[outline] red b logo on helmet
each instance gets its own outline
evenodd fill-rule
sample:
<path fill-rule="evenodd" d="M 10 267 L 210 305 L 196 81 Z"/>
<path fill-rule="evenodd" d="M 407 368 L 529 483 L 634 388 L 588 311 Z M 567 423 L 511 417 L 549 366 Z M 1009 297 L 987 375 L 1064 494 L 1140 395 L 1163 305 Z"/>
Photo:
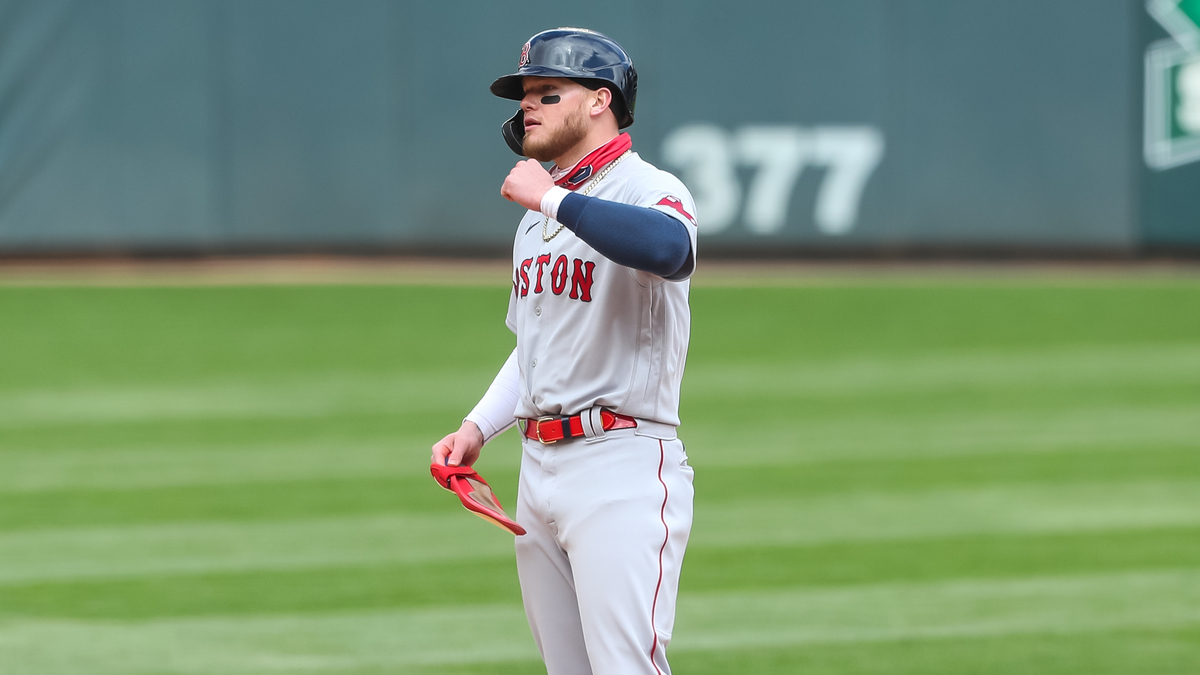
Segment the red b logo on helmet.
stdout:
<path fill-rule="evenodd" d="M 529 57 L 530 43 L 526 42 L 523 46 L 518 65 L 518 68 L 528 65 L 530 61 Z"/>

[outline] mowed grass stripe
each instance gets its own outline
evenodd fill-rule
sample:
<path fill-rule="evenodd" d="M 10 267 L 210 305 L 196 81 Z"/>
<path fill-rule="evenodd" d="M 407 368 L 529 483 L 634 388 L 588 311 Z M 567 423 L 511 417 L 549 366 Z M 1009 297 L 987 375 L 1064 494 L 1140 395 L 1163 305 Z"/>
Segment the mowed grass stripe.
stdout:
<path fill-rule="evenodd" d="M 1200 569 L 1146 573 L 877 585 L 843 588 L 778 590 L 762 593 L 689 594 L 680 599 L 673 653 L 801 644 L 866 643 L 904 639 L 1082 633 L 1123 629 L 1176 628 L 1200 625 Z M 99 674 L 296 672 L 442 663 L 473 663 L 527 659 L 536 655 L 519 604 L 504 604 L 398 611 L 255 617 L 237 616 L 121 622 L 24 619 L 0 620 L 0 658 L 22 664 L 36 672 L 86 672 Z M 472 627 L 470 640 L 447 638 L 463 635 L 464 626 Z"/>
<path fill-rule="evenodd" d="M 511 551 L 512 539 L 453 507 L 447 514 L 407 514 L 270 522 L 212 522 L 97 528 L 51 529 L 0 533 L 0 583 L 149 574 L 288 568 L 405 561 L 465 559 Z M 968 534 L 1069 532 L 1192 526 L 1200 523 L 1200 481 L 1111 482 L 1068 485 L 1028 485 L 886 493 L 867 491 L 807 498 L 782 496 L 714 505 L 698 504 L 691 542 L 701 546 L 731 546 L 905 539 Z"/>
<path fill-rule="evenodd" d="M 329 373 L 283 378 L 248 379 L 173 385 L 97 387 L 48 390 L 21 390 L 0 394 L 0 426 L 11 427 L 68 423 L 169 419 L 272 418 L 301 418 L 345 412 L 374 412 L 403 411 L 408 414 L 437 411 L 456 406 L 488 385 L 495 372 L 479 370 L 468 373 L 442 373 L 421 375 L 401 372 L 385 375 L 371 375 L 360 373 Z"/>
<path fill-rule="evenodd" d="M 286 433 L 266 434 L 264 438 L 225 439 L 219 422 L 204 424 L 206 432 L 195 430 L 195 424 L 106 425 L 60 434 L 20 434 L 21 438 L 0 438 L 0 493 L 29 492 L 70 489 L 129 489 L 214 484 L 233 484 L 314 479 L 402 477 L 428 476 L 430 448 L 444 433 L 444 424 L 461 422 L 461 414 L 422 419 L 429 430 L 424 433 L 398 415 L 383 419 L 355 417 L 296 421 Z M 518 467 L 519 457 L 515 430 L 493 440 L 494 446 L 507 450 L 487 453 L 484 466 Z M 99 442 L 103 431 L 127 438 L 124 444 Z M 383 436 L 381 426 L 395 427 L 395 433 Z M 226 432 L 235 435 L 241 424 Z M 271 424 L 255 421 L 270 430 Z"/>
<path fill-rule="evenodd" d="M 697 505 L 691 542 L 708 546 L 736 546 L 901 539 L 974 534 L 1076 532 L 1165 527 L 1182 527 L 1200 524 L 1200 481 L 1163 481 L 1113 482 L 1060 485 L 1017 485 L 924 491 L 915 493 L 866 491 L 811 497 L 768 496 L 757 500 Z"/>
<path fill-rule="evenodd" d="M 116 489 L 83 488 L 0 493 L 0 530 L 216 520 L 280 520 L 391 513 L 446 513 L 454 500 L 435 485 L 424 469 L 425 461 L 412 462 L 423 470 L 418 476 L 380 469 L 371 477 L 289 480 L 264 474 L 255 482 L 243 475 L 243 482 Z M 700 467 L 699 478 L 704 489 L 699 502 L 706 506 L 773 495 L 801 498 L 860 491 L 909 492 L 977 486 L 982 488 L 1031 483 L 1066 485 L 1104 481 L 1127 481 L 1200 479 L 1200 453 L 1193 449 L 1154 448 L 1103 452 L 1071 451 L 1021 455 L 1004 454 L 930 458 L 857 459 L 764 466 Z M 490 461 L 497 454 L 516 455 L 515 439 L 490 449 L 484 472 L 503 497 L 514 495 L 518 481 L 517 469 Z M 390 464 L 398 463 L 393 450 Z"/>
<path fill-rule="evenodd" d="M 722 365 L 690 364 L 688 368 L 689 399 L 757 397 L 766 392 L 773 395 L 836 398 L 886 393 L 923 394 L 952 390 L 1063 389 L 1091 386 L 1125 387 L 1140 384 L 1169 385 L 1178 383 L 1200 385 L 1200 346 L 1185 344 L 1117 347 L 1090 347 L 1062 348 L 1048 351 L 954 352 L 939 355 L 886 359 L 880 358 L 834 361 Z"/>
<path fill-rule="evenodd" d="M 417 563 L 198 574 L 148 575 L 112 580 L 94 580 L 7 585 L 0 587 L 0 616 L 118 619 L 136 619 L 173 616 L 293 614 L 369 609 L 396 609 L 404 607 L 438 607 L 521 602 L 514 559 L 511 554 L 472 558 L 464 561 L 442 560 L 435 564 Z"/>
<path fill-rule="evenodd" d="M 85 450 L 99 453 L 146 449 L 185 451 L 204 448 L 208 449 L 293 446 L 302 449 L 324 441 L 326 446 L 363 444 L 372 445 L 388 441 L 403 442 L 411 438 L 423 438 L 442 429 L 450 412 L 408 414 L 403 410 L 369 413 L 341 412 L 335 415 L 298 418 L 243 418 L 112 421 L 101 423 L 72 423 L 14 428 L 0 428 L 0 440 L 4 445 L 4 452 L 37 453 L 45 454 Z"/>
<path fill-rule="evenodd" d="M 19 529 L 205 521 L 262 521 L 377 514 L 448 513 L 458 501 L 427 476 L 392 478 L 260 482 L 252 484 L 175 486 L 137 490 L 82 490 L 0 494 L 0 531 Z M 499 484 L 516 488 L 517 473 L 505 471 L 488 476 Z"/>
<path fill-rule="evenodd" d="M 425 438 L 394 438 L 365 442 L 355 439 L 289 443 L 233 444 L 205 446 L 167 444 L 121 449 L 6 450 L 0 453 L 0 493 L 53 492 L 74 489 L 97 489 L 124 490 L 292 481 L 321 478 L 345 479 L 390 476 L 413 476 L 428 472 L 429 441 Z M 416 462 L 417 452 L 424 455 L 425 462 Z"/>
<path fill-rule="evenodd" d="M 442 514 L 403 514 L 270 522 L 213 522 L 7 532 L 0 535 L 0 584 L 38 580 L 101 577 L 131 577 L 169 573 L 193 573 L 263 569 L 291 569 L 348 564 L 457 560 L 512 554 L 513 537 L 465 512 L 455 502 Z"/>
<path fill-rule="evenodd" d="M 1163 406 L 1132 405 L 1008 410 L 991 408 L 972 412 L 948 413 L 933 407 L 929 413 L 898 414 L 887 410 L 864 414 L 861 409 L 855 414 L 804 420 L 805 410 L 793 406 L 791 418 L 783 410 L 765 411 L 758 409 L 738 417 L 738 427 L 721 420 L 702 418 L 679 429 L 697 465 L 721 466 L 795 464 L 843 458 L 951 457 L 978 454 L 1029 454 L 1083 449 L 1092 452 L 1162 447 L 1200 449 L 1200 400 L 1194 404 Z M 786 406 L 786 402 L 775 402 L 771 406 Z"/>
<path fill-rule="evenodd" d="M 1100 385 L 1110 386 L 1200 384 L 1200 347 L 1162 345 L 1058 350 L 1046 352 L 960 353 L 906 359 L 725 365 L 694 363 L 688 368 L 689 400 L 722 399 L 747 395 L 808 396 L 831 398 L 899 392 L 907 395 L 949 390 L 1054 389 Z M 461 407 L 463 399 L 478 395 L 494 373 L 485 369 L 466 373 L 410 373 L 370 374 L 350 372 L 316 373 L 306 376 L 231 379 L 174 385 L 87 387 L 42 390 L 28 389 L 0 393 L 0 427 L 69 423 L 167 419 L 205 419 L 255 417 L 307 417 L 343 412 L 405 411 L 411 413 Z"/>
<path fill-rule="evenodd" d="M 1195 671 L 1195 651 L 1200 639 L 1200 628 L 1192 626 L 1175 629 L 1132 629 L 1076 634 L 1045 634 L 968 637 L 949 636 L 919 640 L 901 638 L 870 643 L 856 642 L 745 648 L 674 653 L 671 664 L 676 671 L 690 675 L 727 675 L 734 672 L 764 675 L 928 675 L 932 673 L 984 675 L 1010 675 L 1028 673 L 1069 673 L 1073 675 L 1192 675 Z M 471 667 L 447 666 L 429 667 L 411 671 L 416 675 L 545 675 L 540 663 L 529 662 Z M 353 675 L 384 675 L 385 671 L 358 671 Z"/>
<path fill-rule="evenodd" d="M 1029 578 L 1017 580 L 970 580 L 821 589 L 775 590 L 769 592 L 696 594 L 681 602 L 676 649 L 711 650 L 759 645 L 848 642 L 964 636 L 1086 632 L 1131 628 L 1165 628 L 1200 624 L 1200 569 L 1157 572 Z"/>
<path fill-rule="evenodd" d="M 693 545 L 688 550 L 681 587 L 684 596 L 707 591 L 751 591 L 789 588 L 988 578 L 993 579 L 1200 568 L 1200 528 L 1051 535 L 1001 535 L 784 546 L 712 547 Z M 513 556 L 503 556 L 397 564 L 197 574 L 149 575 L 123 579 L 100 579 L 3 585 L 0 589 L 0 616 L 129 619 L 180 616 L 299 613 L 514 602 L 520 601 Z"/>
<path fill-rule="evenodd" d="M 473 605 L 436 609 L 260 617 L 230 616 L 199 619 L 166 619 L 134 622 L 0 619 L 0 663 L 18 663 L 30 673 L 88 673 L 92 675 L 157 675 L 163 673 L 210 675 L 277 672 L 335 672 L 367 667 L 401 667 L 424 664 L 488 662 L 536 658 L 537 653 L 519 602 L 495 605 Z"/>
<path fill-rule="evenodd" d="M 922 288 L 896 288 L 884 280 L 874 287 L 810 289 L 694 289 L 691 298 L 694 331 L 688 358 L 696 363 L 719 364 L 787 363 L 798 360 L 820 361 L 870 357 L 898 358 L 964 351 L 1046 351 L 1061 348 L 1195 344 L 1200 331 L 1200 314 L 1186 310 L 1200 303 L 1200 283 L 1168 288 L 973 288 L 956 279 Z"/>
<path fill-rule="evenodd" d="M 895 581 L 931 581 L 968 578 L 1008 578 L 1026 576 L 1085 574 L 1158 569 L 1200 568 L 1200 527 L 1072 533 L 975 535 L 882 541 L 728 547 L 693 544 L 688 550 L 681 586 L 683 594 L 701 591 L 758 590 L 785 587 L 860 584 Z"/>
<path fill-rule="evenodd" d="M 1194 404 L 1150 406 L 1136 405 L 1004 410 L 992 408 L 952 414 L 935 407 L 924 413 L 899 414 L 886 410 L 819 417 L 799 406 L 787 411 L 739 410 L 740 402 L 717 410 L 693 405 L 693 418 L 680 431 L 698 468 L 812 463 L 843 459 L 938 458 L 993 454 L 1023 455 L 1064 451 L 1113 452 L 1167 448 L 1200 450 L 1200 399 Z M 68 446 L 46 448 L 30 440 L 26 451 L 17 440 L 0 452 L 0 493 L 79 488 L 139 488 L 333 478 L 425 475 L 430 445 L 438 438 L 438 430 L 414 436 L 412 428 L 394 436 L 342 437 L 327 430 L 333 420 L 323 420 L 308 438 L 293 441 L 223 442 L 201 445 L 184 440 L 162 443 L 152 439 L 180 435 L 190 438 L 191 422 L 177 430 L 157 423 L 137 437 L 138 430 L 121 426 L 123 434 L 137 438 L 124 447 L 88 446 L 89 434 L 79 432 L 52 444 Z M 516 467 L 520 457 L 515 431 L 490 443 L 481 466 Z M 459 418 L 447 413 L 442 417 L 452 423 Z M 754 424 L 733 423 L 737 420 L 754 419 Z"/>
<path fill-rule="evenodd" d="M 510 288 L 355 287 L 294 287 L 158 288 L 61 288 L 27 289 L 0 288 L 0 342 L 14 358 L 0 360 L 0 390 L 11 392 L 95 391 L 99 390 L 170 391 L 198 383 L 248 385 L 307 381 L 315 374 L 360 373 L 424 376 L 493 370 L 512 348 L 513 337 L 502 321 Z M 441 330 L 451 318 L 477 317 L 470 331 Z"/>
<path fill-rule="evenodd" d="M 1052 484 L 1064 486 L 1102 482 L 1137 482 L 1160 479 L 1171 480 L 1200 479 L 1200 452 L 1192 448 L 1152 447 L 1095 452 L 1077 449 L 1033 454 L 998 454 L 938 457 L 880 458 L 859 458 L 764 465 L 744 464 L 709 467 L 700 460 L 697 478 L 705 489 L 700 503 L 707 506 L 768 496 L 806 499 L 819 495 L 831 496 L 861 492 L 914 493 L 937 489 L 977 487 L 981 489 L 1002 488 L 1006 485 Z"/>

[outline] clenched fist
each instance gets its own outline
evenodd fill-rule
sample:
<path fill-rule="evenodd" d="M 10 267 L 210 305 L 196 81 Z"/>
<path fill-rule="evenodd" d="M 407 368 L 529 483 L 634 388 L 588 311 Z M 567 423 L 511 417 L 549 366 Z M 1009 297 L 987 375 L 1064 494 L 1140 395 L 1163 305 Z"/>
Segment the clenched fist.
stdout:
<path fill-rule="evenodd" d="M 533 211 L 540 211 L 542 198 L 554 185 L 553 180 L 548 172 L 534 159 L 527 159 L 517 163 L 506 178 L 501 190 L 501 195 L 506 199 L 517 203 Z"/>

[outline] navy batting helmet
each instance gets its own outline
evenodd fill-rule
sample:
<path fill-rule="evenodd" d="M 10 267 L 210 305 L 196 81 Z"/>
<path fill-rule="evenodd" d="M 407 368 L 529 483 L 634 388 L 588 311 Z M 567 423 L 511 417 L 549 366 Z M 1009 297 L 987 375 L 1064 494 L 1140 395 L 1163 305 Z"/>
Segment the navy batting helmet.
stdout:
<path fill-rule="evenodd" d="M 621 129 L 632 125 L 637 89 L 637 73 L 629 56 L 615 41 L 597 32 L 578 28 L 559 28 L 540 32 L 529 39 L 522 49 L 517 72 L 497 79 L 490 85 L 490 91 L 497 96 L 518 101 L 524 97 L 523 78 L 527 76 L 556 77 L 569 78 L 595 90 L 607 84 L 613 94 L 612 108 Z M 506 142 L 518 155 L 523 155 L 522 140 L 524 134 L 523 110 L 501 126 Z"/>

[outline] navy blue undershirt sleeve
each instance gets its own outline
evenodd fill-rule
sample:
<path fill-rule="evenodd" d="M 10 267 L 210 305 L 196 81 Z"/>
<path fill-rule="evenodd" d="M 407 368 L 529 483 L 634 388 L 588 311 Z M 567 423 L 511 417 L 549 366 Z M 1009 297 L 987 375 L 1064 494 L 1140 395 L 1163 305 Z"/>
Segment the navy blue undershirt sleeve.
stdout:
<path fill-rule="evenodd" d="M 559 207 L 557 220 L 571 230 L 582 240 L 613 262 L 670 279 L 676 276 L 685 277 L 692 267 L 692 254 L 690 237 L 686 227 L 678 220 L 657 210 L 571 193 L 564 198 Z"/>

